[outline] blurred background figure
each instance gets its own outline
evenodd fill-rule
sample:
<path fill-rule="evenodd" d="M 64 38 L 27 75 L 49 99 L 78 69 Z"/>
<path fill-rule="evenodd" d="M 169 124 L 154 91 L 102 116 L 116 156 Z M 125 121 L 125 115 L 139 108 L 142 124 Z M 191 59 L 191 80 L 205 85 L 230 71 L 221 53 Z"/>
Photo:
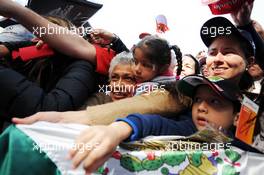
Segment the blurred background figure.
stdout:
<path fill-rule="evenodd" d="M 248 68 L 249 75 L 250 74 L 252 76 L 254 83 L 250 88 L 248 91 L 248 95 L 251 97 L 253 98 L 251 99 L 256 99 L 259 94 L 264 81 L 263 82 L 264 77 L 262 76 L 264 76 L 264 72 L 263 71 L 258 64 L 254 63 Z"/>
<path fill-rule="evenodd" d="M 202 57 L 204 58 L 199 59 L 199 62 L 200 72 L 203 76 L 208 77 L 209 75 L 208 69 L 206 63 L 206 57 Z"/>
<path fill-rule="evenodd" d="M 256 135 L 253 145 L 256 148 L 263 152 L 264 152 L 264 115 L 263 111 L 259 114 L 263 114 L 261 115 L 259 115 L 258 122 L 257 122 L 260 126 L 260 131 L 258 135 Z"/>
<path fill-rule="evenodd" d="M 199 62 L 199 60 L 205 57 L 207 57 L 207 55 L 205 51 L 203 49 L 201 52 L 200 50 L 196 56 L 196 58 Z"/>
<path fill-rule="evenodd" d="M 263 28 L 260 24 L 260 22 L 259 24 L 256 20 L 252 20 L 253 27 L 254 27 L 256 31 L 260 36 L 262 39 L 263 41 L 264 39 L 264 32 Z"/>
<path fill-rule="evenodd" d="M 193 55 L 189 54 L 185 54 L 182 59 L 182 70 L 180 75 L 180 79 L 181 79 L 186 76 L 189 75 L 196 75 L 200 73 L 199 64 L 199 63 Z M 176 67 L 177 69 L 177 66 Z"/>

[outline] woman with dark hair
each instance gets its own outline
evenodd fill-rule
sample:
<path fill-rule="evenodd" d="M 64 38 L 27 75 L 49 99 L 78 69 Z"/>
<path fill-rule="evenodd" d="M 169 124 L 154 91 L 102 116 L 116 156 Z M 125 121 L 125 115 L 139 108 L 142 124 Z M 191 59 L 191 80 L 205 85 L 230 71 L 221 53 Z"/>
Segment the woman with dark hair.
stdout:
<path fill-rule="evenodd" d="M 245 31 L 237 29 L 229 20 L 223 17 L 216 17 L 209 20 L 202 26 L 201 31 L 201 37 L 204 43 L 208 48 L 208 56 L 206 62 L 207 68 L 210 76 L 219 76 L 226 79 L 231 79 L 239 85 L 241 90 L 245 90 L 252 86 L 252 81 L 249 81 L 250 76 L 247 71 L 251 63 L 253 62 L 255 54 L 255 45 L 250 34 Z M 221 27 L 226 30 L 223 32 L 216 32 L 214 35 L 207 31 L 212 27 L 220 28 Z"/>
<path fill-rule="evenodd" d="M 188 75 L 195 75 L 200 74 L 199 62 L 197 60 L 193 55 L 189 54 L 185 54 L 182 59 L 182 70 L 180 76 L 180 78 L 182 78 Z"/>

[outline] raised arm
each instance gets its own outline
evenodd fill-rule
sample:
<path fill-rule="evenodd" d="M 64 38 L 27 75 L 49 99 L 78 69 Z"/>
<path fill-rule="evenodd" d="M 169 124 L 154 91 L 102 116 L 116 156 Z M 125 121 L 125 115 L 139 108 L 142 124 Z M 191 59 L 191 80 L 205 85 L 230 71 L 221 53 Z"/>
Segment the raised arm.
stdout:
<path fill-rule="evenodd" d="M 248 31 L 251 35 L 256 47 L 256 51 L 255 56 L 257 63 L 262 67 L 260 68 L 264 69 L 263 54 L 264 56 L 264 42 L 260 35 L 258 34 L 253 25 L 253 22 L 251 18 L 251 14 L 253 7 L 253 2 L 251 3 L 245 2 L 238 11 L 232 13 L 231 16 L 233 20 L 238 27 L 239 28 Z"/>
<path fill-rule="evenodd" d="M 71 31 L 66 32 L 67 29 L 61 27 L 57 25 L 50 22 L 44 18 L 27 8 L 22 6 L 14 1 L 8 0 L 0 0 L 0 15 L 8 17 L 11 17 L 15 19 L 24 26 L 35 35 L 36 35 L 51 46 L 53 48 L 60 52 L 73 57 L 88 60 L 95 64 L 96 62 L 95 58 L 96 52 L 94 46 L 85 40 L 81 37 L 75 32 L 69 32 Z M 53 32 L 53 34 L 48 34 L 48 29 L 60 28 L 62 29 L 57 31 L 65 31 L 63 32 Z"/>

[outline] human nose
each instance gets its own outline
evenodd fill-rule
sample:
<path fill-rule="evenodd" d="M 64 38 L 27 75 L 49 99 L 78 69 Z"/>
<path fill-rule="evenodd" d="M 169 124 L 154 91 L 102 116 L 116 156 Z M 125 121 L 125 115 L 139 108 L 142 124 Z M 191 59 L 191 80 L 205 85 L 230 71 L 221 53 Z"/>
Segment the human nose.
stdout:
<path fill-rule="evenodd" d="M 215 57 L 214 56 L 213 62 L 216 63 L 222 63 L 224 60 L 224 55 L 220 52 L 219 51 Z"/>
<path fill-rule="evenodd" d="M 134 65 L 134 69 L 136 74 L 139 75 L 137 74 L 141 74 L 141 66 L 138 62 L 138 64 Z"/>
<path fill-rule="evenodd" d="M 198 111 L 200 112 L 207 113 L 208 111 L 207 105 L 206 101 L 201 101 L 198 106 Z"/>
<path fill-rule="evenodd" d="M 126 83 L 124 83 L 124 79 L 121 77 L 119 77 L 119 78 L 114 81 L 116 82 L 114 82 L 116 86 L 122 86 Z"/>

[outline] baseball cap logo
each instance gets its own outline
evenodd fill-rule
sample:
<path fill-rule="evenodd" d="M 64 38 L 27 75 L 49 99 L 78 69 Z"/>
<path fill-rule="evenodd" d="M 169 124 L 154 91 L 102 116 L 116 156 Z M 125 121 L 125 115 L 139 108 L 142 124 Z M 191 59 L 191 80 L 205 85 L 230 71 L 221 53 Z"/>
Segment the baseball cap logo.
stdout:
<path fill-rule="evenodd" d="M 210 37 L 214 37 L 213 38 L 220 35 L 231 35 L 232 33 L 231 26 L 223 27 L 225 26 L 214 26 L 206 27 L 208 26 L 203 26 L 201 30 L 201 33 L 204 35 L 210 35 Z"/>
<path fill-rule="evenodd" d="M 208 77 L 208 81 L 209 80 L 212 82 L 216 82 L 224 80 L 222 77 L 216 76 L 210 76 L 212 77 Z"/>

